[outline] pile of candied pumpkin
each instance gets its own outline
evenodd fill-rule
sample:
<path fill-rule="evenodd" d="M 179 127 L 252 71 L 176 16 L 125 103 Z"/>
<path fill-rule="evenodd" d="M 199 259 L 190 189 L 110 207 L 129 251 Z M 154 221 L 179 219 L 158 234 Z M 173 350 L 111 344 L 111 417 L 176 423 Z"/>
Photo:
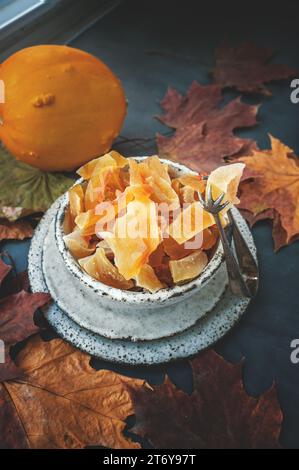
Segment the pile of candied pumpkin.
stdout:
<path fill-rule="evenodd" d="M 206 180 L 202 175 L 191 173 L 180 174 L 156 156 L 141 159 L 125 158 L 117 152 L 112 151 L 103 156 L 93 160 L 81 167 L 77 172 L 83 179 L 69 190 L 69 203 L 64 220 L 64 241 L 68 249 L 84 271 L 96 280 L 113 287 L 128 290 L 145 290 L 153 293 L 161 289 L 190 281 L 200 275 L 208 263 L 215 249 L 218 239 L 218 233 L 213 216 L 202 208 L 198 195 L 204 196 L 207 188 L 210 184 L 214 199 L 224 192 L 224 201 L 230 202 L 221 217 L 223 224 L 227 223 L 226 211 L 234 204 L 238 204 L 237 191 L 244 167 L 241 163 L 222 166 L 213 171 Z"/>

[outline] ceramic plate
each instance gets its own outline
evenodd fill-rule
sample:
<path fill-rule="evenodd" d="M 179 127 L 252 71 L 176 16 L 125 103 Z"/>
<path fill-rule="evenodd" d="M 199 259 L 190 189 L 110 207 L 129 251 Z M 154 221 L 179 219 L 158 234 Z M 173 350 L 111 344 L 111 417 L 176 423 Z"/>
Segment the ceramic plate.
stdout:
<path fill-rule="evenodd" d="M 72 319 L 54 302 L 47 310 L 45 314 L 49 322 L 58 333 L 62 337 L 77 347 L 93 355 L 109 361 L 133 365 L 144 364 L 150 365 L 167 362 L 192 356 L 201 350 L 206 348 L 217 341 L 232 328 L 241 317 L 249 303 L 249 299 L 239 298 L 232 295 L 228 288 L 225 291 L 214 308 L 200 319 L 191 327 L 182 332 L 170 337 L 147 341 L 133 341 L 107 338 L 82 327 Z M 41 291 L 48 292 L 43 269 L 43 248 L 54 217 L 60 204 L 58 199 L 47 212 L 37 228 L 33 237 L 29 254 L 29 276 L 33 292 Z M 254 255 L 256 256 L 256 251 L 252 237 L 246 223 L 236 209 L 234 215 L 244 236 Z"/>

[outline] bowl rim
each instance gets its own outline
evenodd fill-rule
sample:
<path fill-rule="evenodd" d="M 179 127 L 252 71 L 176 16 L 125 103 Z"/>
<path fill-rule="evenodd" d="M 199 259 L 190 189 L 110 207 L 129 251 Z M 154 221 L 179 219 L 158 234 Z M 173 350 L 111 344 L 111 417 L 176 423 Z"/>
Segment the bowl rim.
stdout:
<path fill-rule="evenodd" d="M 64 235 L 63 227 L 63 223 L 65 211 L 69 202 L 67 191 L 62 197 L 55 218 L 55 237 L 57 246 L 67 268 L 71 273 L 103 298 L 117 302 L 124 302 L 128 305 L 131 304 L 135 305 L 146 304 L 150 308 L 150 304 L 165 303 L 170 301 L 174 302 L 179 300 L 181 296 L 189 295 L 203 287 L 210 280 L 213 275 L 219 268 L 223 260 L 224 255 L 221 242 L 219 243 L 212 257 L 200 275 L 194 279 L 183 284 L 164 288 L 154 293 L 143 291 L 131 291 L 109 286 L 93 278 L 83 270 L 67 248 L 63 239 Z M 168 164 L 169 167 L 184 174 L 186 173 L 197 174 L 195 171 L 189 169 L 187 166 L 159 157 L 161 162 Z M 130 158 L 140 161 L 145 160 L 148 156 L 135 156 Z M 83 177 L 75 181 L 74 186 L 83 182 Z"/>

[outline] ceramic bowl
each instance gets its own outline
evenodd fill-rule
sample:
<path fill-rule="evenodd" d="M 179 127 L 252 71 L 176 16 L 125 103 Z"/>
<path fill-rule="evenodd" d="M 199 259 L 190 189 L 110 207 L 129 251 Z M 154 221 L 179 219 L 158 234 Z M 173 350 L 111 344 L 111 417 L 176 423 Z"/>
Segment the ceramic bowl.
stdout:
<path fill-rule="evenodd" d="M 152 293 L 143 291 L 140 292 L 123 290 L 109 286 L 94 279 L 82 270 L 80 266 L 70 253 L 65 244 L 63 238 L 64 236 L 63 223 L 65 212 L 69 202 L 67 192 L 63 197 L 55 219 L 55 237 L 58 249 L 64 261 L 66 267 L 72 274 L 89 288 L 91 292 L 98 294 L 100 303 L 107 305 L 107 308 L 111 309 L 115 306 L 117 310 L 121 309 L 129 311 L 136 308 L 149 309 L 153 309 L 162 308 L 180 302 L 200 291 L 211 279 L 214 274 L 219 270 L 224 255 L 221 243 L 218 244 L 214 253 L 209 262 L 201 274 L 196 278 L 184 284 L 162 289 L 156 293 Z M 170 173 L 175 177 L 188 173 L 196 174 L 184 165 L 172 162 L 165 159 L 161 159 L 162 162 L 168 164 Z M 148 157 L 135 157 L 136 161 L 140 162 Z M 75 184 L 82 182 L 80 178 Z"/>

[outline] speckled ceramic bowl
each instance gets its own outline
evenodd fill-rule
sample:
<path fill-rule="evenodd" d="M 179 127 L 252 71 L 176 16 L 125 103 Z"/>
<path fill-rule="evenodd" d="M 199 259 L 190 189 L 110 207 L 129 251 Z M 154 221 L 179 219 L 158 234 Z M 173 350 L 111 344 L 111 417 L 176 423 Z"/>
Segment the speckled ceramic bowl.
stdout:
<path fill-rule="evenodd" d="M 93 292 L 99 295 L 101 303 L 106 304 L 108 308 L 114 308 L 126 310 L 136 309 L 136 307 L 144 309 L 155 309 L 160 308 L 183 301 L 187 298 L 197 293 L 210 281 L 212 277 L 219 269 L 223 260 L 223 249 L 221 244 L 219 243 L 212 257 L 204 270 L 198 277 L 187 283 L 163 289 L 155 293 L 130 291 L 123 290 L 109 286 L 94 279 L 85 272 L 82 269 L 66 247 L 63 238 L 64 234 L 63 227 L 63 222 L 66 209 L 68 205 L 68 195 L 64 194 L 56 215 L 55 226 L 55 237 L 58 249 L 68 270 L 78 279 Z M 168 164 L 171 173 L 176 177 L 188 173 L 195 173 L 183 165 L 162 159 L 161 161 Z M 147 157 L 134 157 L 137 161 L 141 161 Z M 81 178 L 76 184 L 82 182 Z"/>

